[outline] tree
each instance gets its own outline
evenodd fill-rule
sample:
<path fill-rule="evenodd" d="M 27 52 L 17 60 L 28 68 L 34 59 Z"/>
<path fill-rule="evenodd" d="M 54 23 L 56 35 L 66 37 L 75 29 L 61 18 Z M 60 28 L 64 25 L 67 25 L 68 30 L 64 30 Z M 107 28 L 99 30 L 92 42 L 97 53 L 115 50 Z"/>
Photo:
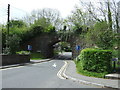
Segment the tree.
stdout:
<path fill-rule="evenodd" d="M 55 9 L 45 8 L 44 9 L 40 9 L 32 11 L 30 16 L 26 16 L 25 19 L 29 24 L 30 22 L 30 25 L 36 23 L 37 21 L 41 21 L 42 19 L 42 21 L 50 24 L 56 27 L 57 29 L 61 27 L 59 27 L 60 25 L 61 19 L 59 11 Z"/>
<path fill-rule="evenodd" d="M 119 26 L 118 14 L 117 10 L 118 12 L 117 3 L 115 0 L 105 0 L 102 2 L 95 2 L 95 5 L 94 2 L 88 2 L 86 3 L 81 0 L 80 0 L 80 4 L 84 7 L 83 8 L 87 9 L 85 10 L 88 11 L 89 15 L 93 16 L 90 18 L 94 18 L 94 19 L 99 22 L 103 21 L 107 21 L 107 22 L 109 25 L 110 30 L 115 30 L 113 31 L 118 32 Z"/>
<path fill-rule="evenodd" d="M 98 46 L 99 48 L 106 49 L 112 49 L 114 41 L 114 34 L 111 29 L 110 31 L 109 28 L 109 24 L 108 26 L 107 22 L 103 22 L 105 21 L 101 22 L 97 22 L 94 27 L 94 29 L 90 30 L 87 34 L 86 36 L 87 42 L 93 44 L 94 46 Z"/>
<path fill-rule="evenodd" d="M 108 12 L 108 19 L 109 27 L 112 31 L 112 14 L 111 16 L 112 12 L 111 14 L 110 4 L 109 0 L 108 1 L 107 3 L 106 1 Z"/>
<path fill-rule="evenodd" d="M 83 33 L 78 33 L 86 37 L 83 37 L 84 41 L 83 39 L 84 42 L 87 36 L 88 37 L 86 44 L 88 44 L 87 42 L 92 43 L 88 45 L 93 46 L 97 45 L 97 46 L 102 48 L 105 49 L 112 48 L 113 43 L 116 43 L 114 42 L 113 42 L 115 37 L 114 36 L 117 31 L 118 33 L 119 27 L 119 23 L 117 9 L 118 11 L 116 4 L 117 3 L 113 0 L 112 1 L 108 0 L 104 0 L 104 2 L 84 2 L 80 0 L 80 4 L 76 7 L 75 6 L 75 10 L 72 13 L 70 17 L 69 15 L 68 21 L 71 22 L 73 27 L 74 27 L 73 30 L 81 32 L 80 31 L 84 32 L 82 31 L 88 32 L 87 34 Z M 81 5 L 82 7 L 84 9 L 81 9 Z M 87 27 L 85 28 L 83 28 L 83 27 Z M 81 26 L 82 28 L 81 30 Z"/>
<path fill-rule="evenodd" d="M 72 32 L 77 32 L 75 31 L 79 32 L 80 35 L 82 31 L 85 32 L 87 31 L 88 27 L 92 27 L 95 23 L 97 21 L 93 18 L 92 17 L 91 13 L 90 15 L 89 12 L 86 11 L 82 9 L 78 6 L 76 6 L 69 17 L 68 18 L 68 22 L 71 24 L 72 28 L 70 28 L 74 31 Z"/>
<path fill-rule="evenodd" d="M 116 0 L 113 0 L 113 8 L 112 9 L 114 13 L 114 17 L 112 18 L 115 18 L 113 22 L 116 22 L 115 23 L 115 24 L 116 32 L 119 33 L 120 26 L 119 23 L 119 17 L 120 19 L 119 14 L 119 5 L 116 4 L 118 3 L 114 1 Z M 113 24 L 114 24 L 114 23 L 113 23 Z"/>
<path fill-rule="evenodd" d="M 26 23 L 22 20 L 11 20 L 10 23 L 10 25 L 8 25 L 12 28 L 15 27 L 22 28 L 20 27 L 25 27 L 26 25 Z"/>
<path fill-rule="evenodd" d="M 16 51 L 20 50 L 19 49 L 19 44 L 21 40 L 20 37 L 19 37 L 16 35 L 10 35 L 6 40 L 6 46 L 8 47 L 3 48 L 3 53 L 6 54 L 16 54 Z"/>

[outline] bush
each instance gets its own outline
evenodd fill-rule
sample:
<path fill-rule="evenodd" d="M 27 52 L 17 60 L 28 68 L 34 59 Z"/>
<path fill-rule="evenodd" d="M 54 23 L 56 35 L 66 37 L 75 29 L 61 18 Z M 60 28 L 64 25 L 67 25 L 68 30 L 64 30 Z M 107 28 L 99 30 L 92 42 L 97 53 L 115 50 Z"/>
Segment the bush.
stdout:
<path fill-rule="evenodd" d="M 20 37 L 19 37 L 16 35 L 12 35 L 10 36 L 6 39 L 6 43 L 4 44 L 6 44 L 6 48 L 3 49 L 3 53 L 6 54 L 16 54 L 16 51 L 20 50 L 19 49 L 19 44 L 21 40 Z"/>
<path fill-rule="evenodd" d="M 82 50 L 80 55 L 78 56 L 79 60 L 78 62 L 82 63 L 80 64 L 81 66 L 80 67 L 84 70 L 95 72 L 101 73 L 102 72 L 111 72 L 112 68 L 111 66 L 112 52 L 109 50 L 104 50 L 96 49 L 86 48 L 88 49 L 84 49 Z"/>
<path fill-rule="evenodd" d="M 23 54 L 27 55 L 31 53 L 28 51 L 18 51 L 20 52 L 16 52 L 16 54 Z"/>
<path fill-rule="evenodd" d="M 87 76 L 92 77 L 104 78 L 104 76 L 108 73 L 106 72 L 102 73 L 92 72 L 85 70 L 81 69 L 81 63 L 79 61 L 78 64 L 75 60 L 77 73 Z"/>
<path fill-rule="evenodd" d="M 21 35 L 22 42 L 26 42 L 26 41 L 39 35 L 43 32 L 43 28 L 40 26 L 33 26 L 28 30 L 27 30 L 22 34 Z"/>
<path fill-rule="evenodd" d="M 31 53 L 30 58 L 33 60 L 38 60 L 46 58 L 40 53 L 36 52 L 35 52 L 33 53 Z"/>

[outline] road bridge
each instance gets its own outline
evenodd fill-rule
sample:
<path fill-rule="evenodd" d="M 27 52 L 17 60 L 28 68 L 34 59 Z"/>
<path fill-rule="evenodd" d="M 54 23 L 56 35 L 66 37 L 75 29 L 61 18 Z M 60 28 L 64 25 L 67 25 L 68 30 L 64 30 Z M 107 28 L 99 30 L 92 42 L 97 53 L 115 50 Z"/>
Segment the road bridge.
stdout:
<path fill-rule="evenodd" d="M 78 51 L 75 49 L 76 45 L 78 45 L 82 47 L 80 48 L 85 48 L 83 47 L 83 43 L 80 38 L 81 37 L 79 37 L 75 35 L 71 35 L 66 41 L 65 39 L 60 37 L 59 35 L 55 34 L 44 34 L 46 33 L 42 34 L 29 40 L 22 45 L 21 48 L 25 50 L 27 50 L 27 46 L 30 45 L 32 46 L 32 51 L 35 52 L 41 52 L 41 54 L 47 58 L 50 58 L 54 56 L 54 46 L 56 43 L 64 41 L 65 42 L 69 43 L 71 47 L 72 51 L 72 58 L 75 58 L 78 54 L 80 51 Z"/>

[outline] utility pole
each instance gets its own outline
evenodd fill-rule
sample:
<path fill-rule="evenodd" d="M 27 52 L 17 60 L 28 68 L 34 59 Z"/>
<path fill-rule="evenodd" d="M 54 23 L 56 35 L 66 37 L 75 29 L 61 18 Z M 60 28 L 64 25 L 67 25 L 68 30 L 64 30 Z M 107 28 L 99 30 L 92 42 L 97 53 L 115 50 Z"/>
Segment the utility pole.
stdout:
<path fill-rule="evenodd" d="M 9 37 L 9 29 L 10 17 L 10 4 L 8 4 L 8 13 L 7 11 L 8 15 L 7 26 L 7 31 Z"/>
<path fill-rule="evenodd" d="M 6 41 L 7 43 L 8 42 L 9 34 L 9 29 L 10 17 L 10 4 L 8 4 L 8 8 L 7 13 L 8 17 L 7 18 L 7 32 L 6 37 Z M 7 48 L 10 46 L 6 43 L 6 49 Z"/>

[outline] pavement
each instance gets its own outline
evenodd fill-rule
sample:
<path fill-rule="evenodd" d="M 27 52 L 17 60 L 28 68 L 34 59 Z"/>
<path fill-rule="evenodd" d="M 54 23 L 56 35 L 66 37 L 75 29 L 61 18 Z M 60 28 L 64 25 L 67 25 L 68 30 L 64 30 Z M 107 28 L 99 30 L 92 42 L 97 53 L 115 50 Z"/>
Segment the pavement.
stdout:
<path fill-rule="evenodd" d="M 116 73 L 111 73 L 113 74 L 107 74 L 105 77 L 109 79 L 119 79 L 120 81 L 120 74 Z"/>
<path fill-rule="evenodd" d="M 120 80 L 118 79 L 108 79 L 98 78 L 85 76 L 81 75 L 76 72 L 76 67 L 74 61 L 67 61 L 67 65 L 65 70 L 63 76 L 69 79 L 82 83 L 86 84 L 90 84 L 100 86 L 104 88 L 109 88 L 120 89 Z M 112 76 L 119 75 L 117 74 L 113 75 L 112 73 Z"/>

